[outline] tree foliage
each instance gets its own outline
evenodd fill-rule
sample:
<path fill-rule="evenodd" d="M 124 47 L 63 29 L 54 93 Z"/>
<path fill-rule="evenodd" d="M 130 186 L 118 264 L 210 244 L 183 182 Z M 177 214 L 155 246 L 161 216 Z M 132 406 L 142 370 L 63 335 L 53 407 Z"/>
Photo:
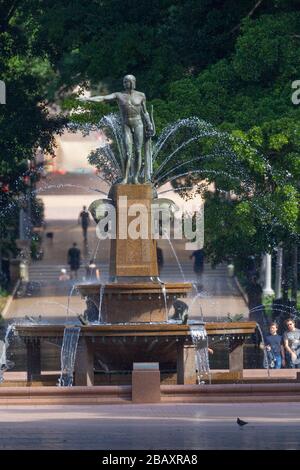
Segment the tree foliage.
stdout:
<path fill-rule="evenodd" d="M 137 75 L 138 89 L 143 90 L 154 106 L 158 133 L 173 121 L 194 116 L 211 123 L 220 130 L 229 132 L 227 142 L 204 139 L 195 141 L 175 158 L 181 172 L 188 169 L 184 184 L 202 181 L 215 184 L 216 192 L 204 192 L 206 199 L 206 223 L 208 252 L 214 261 L 241 257 L 243 253 L 261 253 L 281 240 L 295 238 L 299 232 L 299 126 L 300 108 L 291 103 L 291 82 L 300 78 L 300 8 L 298 0 L 246 0 L 239 2 L 227 0 L 67 0 L 2 0 L 0 4 L 0 78 L 7 82 L 8 96 L 7 105 L 0 108 L 0 142 L 1 154 L 0 173 L 2 181 L 17 182 L 37 146 L 51 152 L 54 132 L 63 124 L 50 118 L 46 106 L 52 100 L 59 100 L 65 112 L 76 107 L 74 87 L 91 86 L 96 93 L 110 92 L 120 88 L 123 74 L 130 73 Z M 73 114 L 73 119 L 83 123 L 87 121 L 95 122 L 110 109 L 102 105 L 88 105 L 84 114 Z M 165 173 L 174 167 L 172 159 L 164 168 Z M 162 164 L 163 156 L 156 161 L 155 170 Z M 176 144 L 174 140 L 169 146 L 172 152 Z M 203 159 L 204 154 L 214 156 Z"/>
<path fill-rule="evenodd" d="M 240 165 L 225 158 L 215 158 L 213 162 L 198 162 L 198 178 L 204 178 L 208 168 L 228 172 L 228 178 L 211 177 L 207 181 L 216 183 L 216 193 L 206 192 L 206 233 L 207 249 L 215 263 L 227 259 L 241 259 L 247 254 L 257 254 L 265 252 L 281 241 L 288 243 L 297 239 L 299 232 L 299 125 L 300 109 L 291 102 L 292 82 L 300 76 L 299 40 L 300 12 L 294 11 L 292 2 L 277 2 L 278 12 L 274 3 L 274 12 L 254 18 L 246 18 L 242 23 L 233 54 L 209 66 L 195 77 L 185 78 L 170 84 L 167 98 L 156 103 L 159 115 L 159 124 L 162 128 L 172 117 L 178 118 L 190 115 L 200 116 L 230 133 L 236 139 L 231 143 Z M 223 196 L 229 189 L 233 190 L 234 198 Z M 251 192 L 245 183 L 251 181 Z"/>
<path fill-rule="evenodd" d="M 22 198 L 32 182 L 38 177 L 33 165 L 34 157 L 38 148 L 45 152 L 52 152 L 54 143 L 53 134 L 61 129 L 62 120 L 58 117 L 50 117 L 44 97 L 48 84 L 46 71 L 47 65 L 39 57 L 35 56 L 31 48 L 32 36 L 26 29 L 26 23 L 20 20 L 21 16 L 35 11 L 36 3 L 28 1 L 22 2 L 5 0 L 0 3 L 0 79 L 4 81 L 6 86 L 6 104 L 0 105 L 0 238 L 1 246 L 6 241 L 11 249 L 15 249 L 9 237 L 17 238 L 18 212 L 18 198 Z"/>

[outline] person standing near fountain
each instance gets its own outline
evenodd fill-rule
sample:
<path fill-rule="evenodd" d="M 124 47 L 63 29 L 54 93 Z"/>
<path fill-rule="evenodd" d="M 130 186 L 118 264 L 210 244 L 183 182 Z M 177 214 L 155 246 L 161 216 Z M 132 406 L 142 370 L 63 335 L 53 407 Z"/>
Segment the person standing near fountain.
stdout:
<path fill-rule="evenodd" d="M 284 342 L 284 346 L 287 352 L 287 360 L 289 368 L 295 368 L 300 369 L 300 331 L 295 325 L 295 321 L 291 318 L 285 319 L 285 323 L 287 330 L 284 334 L 283 338 Z"/>
<path fill-rule="evenodd" d="M 83 210 L 80 213 L 78 218 L 78 222 L 79 224 L 81 221 L 81 225 L 83 233 L 84 242 L 87 242 L 87 232 L 90 221 L 89 212 L 86 210 L 86 206 L 83 206 Z"/>
<path fill-rule="evenodd" d="M 285 368 L 285 354 L 282 340 L 282 336 L 277 334 L 278 328 L 277 323 L 271 322 L 269 329 L 269 335 L 266 336 L 264 343 L 261 348 L 265 348 L 267 353 L 266 355 L 268 360 L 268 365 L 270 368 L 279 369 L 283 366 Z"/>
<path fill-rule="evenodd" d="M 146 98 L 144 93 L 135 90 L 136 84 L 136 78 L 132 75 L 126 75 L 123 80 L 124 92 L 117 92 L 104 96 L 97 96 L 89 98 L 81 97 L 79 101 L 100 102 L 110 102 L 117 101 L 119 108 L 121 117 L 123 132 L 123 139 L 126 155 L 122 184 L 132 183 L 139 184 L 139 180 L 142 163 L 142 150 L 144 142 L 146 151 L 146 141 L 154 136 L 154 125 L 146 108 Z M 150 164 L 149 160 L 151 157 L 145 150 L 145 181 L 150 179 Z M 132 177 L 132 181 L 129 181 L 132 160 L 133 154 L 133 150 L 135 154 Z"/>
<path fill-rule="evenodd" d="M 199 249 L 194 251 L 190 257 L 190 259 L 194 259 L 194 271 L 197 277 L 197 283 L 201 289 L 202 285 L 202 279 L 204 268 L 204 251 L 203 249 Z"/>
<path fill-rule="evenodd" d="M 97 267 L 94 260 L 92 258 L 86 268 L 86 277 L 87 281 L 91 281 L 95 280 L 99 281 L 100 279 L 100 271 Z"/>
<path fill-rule="evenodd" d="M 72 247 L 68 250 L 68 263 L 70 267 L 71 274 L 71 278 L 73 279 L 77 279 L 77 273 L 80 266 L 80 255 L 81 255 L 80 251 L 77 247 L 77 243 L 74 242 Z"/>

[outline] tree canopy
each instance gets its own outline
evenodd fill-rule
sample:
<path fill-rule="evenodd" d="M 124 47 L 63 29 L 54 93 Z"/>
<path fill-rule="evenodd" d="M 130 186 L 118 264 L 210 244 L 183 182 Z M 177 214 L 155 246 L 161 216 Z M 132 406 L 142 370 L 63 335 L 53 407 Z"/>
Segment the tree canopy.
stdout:
<path fill-rule="evenodd" d="M 27 163 L 38 147 L 50 152 L 53 147 L 53 134 L 62 127 L 65 120 L 49 117 L 49 103 L 58 101 L 65 111 L 77 106 L 72 92 L 76 86 L 90 86 L 101 94 L 119 89 L 124 73 L 136 74 L 139 89 L 145 92 L 154 109 L 158 132 L 173 121 L 193 116 L 210 123 L 219 131 L 229 133 L 226 146 L 206 139 L 192 142 L 191 146 L 184 148 L 176 163 L 182 163 L 181 172 L 188 168 L 196 172 L 185 176 L 187 183 L 204 179 L 215 184 L 216 192 L 203 191 L 207 200 L 206 211 L 207 248 L 212 259 L 216 262 L 250 253 L 260 254 L 281 240 L 296 239 L 299 232 L 299 127 L 300 107 L 291 103 L 292 81 L 300 79 L 300 6 L 298 0 L 203 0 L 64 0 L 1 0 L 0 5 L 0 77 L 7 85 L 7 105 L 0 105 L 0 178 L 3 188 L 8 184 L 17 192 L 23 190 L 23 178 Z M 89 105 L 78 120 L 96 122 L 109 109 L 105 106 Z M 174 166 L 172 159 L 164 168 L 165 173 Z M 156 169 L 162 164 L 162 159 L 157 158 Z M 235 196 L 228 199 L 228 190 Z"/>

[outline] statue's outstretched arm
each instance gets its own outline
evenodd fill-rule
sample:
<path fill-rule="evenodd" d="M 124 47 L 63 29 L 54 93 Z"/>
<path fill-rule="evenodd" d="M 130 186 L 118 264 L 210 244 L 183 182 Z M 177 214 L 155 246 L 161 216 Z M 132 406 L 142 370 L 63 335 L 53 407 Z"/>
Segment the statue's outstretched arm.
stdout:
<path fill-rule="evenodd" d="M 112 94 L 102 96 L 86 97 L 79 97 L 79 101 L 88 102 L 108 102 L 113 101 L 117 99 L 117 95 L 116 93 L 112 93 Z"/>

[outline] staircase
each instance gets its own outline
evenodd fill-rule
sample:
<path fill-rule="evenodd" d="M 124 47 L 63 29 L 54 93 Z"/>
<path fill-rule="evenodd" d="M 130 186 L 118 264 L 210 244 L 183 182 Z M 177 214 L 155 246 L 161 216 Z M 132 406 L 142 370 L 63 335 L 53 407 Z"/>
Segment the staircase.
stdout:
<path fill-rule="evenodd" d="M 50 283 L 58 281 L 59 276 L 62 268 L 69 268 L 65 265 L 55 265 L 35 262 L 29 266 L 29 280 L 32 282 L 37 282 L 46 281 Z M 182 275 L 178 266 L 168 264 L 170 265 L 165 265 L 161 271 L 161 276 L 162 280 L 169 281 L 183 280 Z M 204 268 L 204 278 L 227 278 L 227 268 L 225 265 L 221 265 L 214 269 L 207 263 Z M 193 263 L 183 263 L 182 268 L 186 281 L 195 281 L 197 278 L 193 270 Z M 101 274 L 104 278 L 108 278 L 109 268 L 108 264 L 103 265 L 99 264 Z M 86 274 L 85 266 L 82 266 L 78 271 L 78 280 L 82 280 L 85 278 Z"/>

